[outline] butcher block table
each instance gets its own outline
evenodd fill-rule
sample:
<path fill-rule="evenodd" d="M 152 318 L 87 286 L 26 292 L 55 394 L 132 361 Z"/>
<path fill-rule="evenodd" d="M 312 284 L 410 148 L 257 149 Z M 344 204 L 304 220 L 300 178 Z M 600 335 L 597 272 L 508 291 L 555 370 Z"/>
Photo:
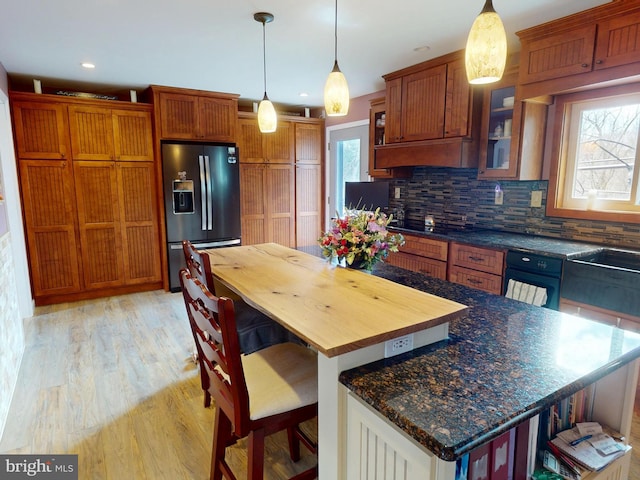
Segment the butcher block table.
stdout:
<path fill-rule="evenodd" d="M 272 318 L 294 333 L 318 351 L 318 383 L 319 405 L 318 440 L 319 479 L 324 480 L 346 479 L 345 457 L 346 427 L 346 389 L 339 384 L 338 377 L 341 371 L 383 358 L 385 341 L 412 333 L 414 349 L 447 338 L 449 321 L 464 316 L 467 306 L 362 272 L 333 265 L 321 258 L 276 244 L 268 244 L 221 248 L 206 250 L 210 257 L 213 275 L 248 303 Z"/>

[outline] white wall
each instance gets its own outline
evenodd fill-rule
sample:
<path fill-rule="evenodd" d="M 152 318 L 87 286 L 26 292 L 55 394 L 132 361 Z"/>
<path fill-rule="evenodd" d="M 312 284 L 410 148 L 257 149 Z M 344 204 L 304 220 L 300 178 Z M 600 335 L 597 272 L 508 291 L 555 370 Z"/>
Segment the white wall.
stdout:
<path fill-rule="evenodd" d="M 24 338 L 23 319 L 33 315 L 33 302 L 30 289 L 24 234 L 22 225 L 20 199 L 15 156 L 13 147 L 11 123 L 8 98 L 7 74 L 0 63 L 0 165 L 4 188 L 5 203 L 7 211 L 8 232 L 0 237 L 0 393 L 0 438 L 4 429 L 7 415 L 17 379 L 25 343 Z"/>

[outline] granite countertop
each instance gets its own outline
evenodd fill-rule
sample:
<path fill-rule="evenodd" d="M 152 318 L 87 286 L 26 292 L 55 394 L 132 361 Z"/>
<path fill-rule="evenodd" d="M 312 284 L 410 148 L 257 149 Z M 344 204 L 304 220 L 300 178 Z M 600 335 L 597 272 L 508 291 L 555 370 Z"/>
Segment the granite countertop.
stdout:
<path fill-rule="evenodd" d="M 403 233 L 469 244 L 482 247 L 516 250 L 523 252 L 535 253 L 548 256 L 569 259 L 599 251 L 606 247 L 601 244 L 594 244 L 562 239 L 520 233 L 483 229 L 437 226 L 433 232 L 427 232 L 410 226 L 406 228 L 392 227 L 391 230 Z"/>
<path fill-rule="evenodd" d="M 451 461 L 543 410 L 559 399 L 566 397 L 640 356 L 640 335 L 603 324 L 538 307 L 433 278 L 385 264 L 379 264 L 374 269 L 375 275 L 468 305 L 470 309 L 465 317 L 450 322 L 449 339 L 403 354 L 342 372 L 339 379 L 347 388 L 407 434 L 440 458 Z"/>

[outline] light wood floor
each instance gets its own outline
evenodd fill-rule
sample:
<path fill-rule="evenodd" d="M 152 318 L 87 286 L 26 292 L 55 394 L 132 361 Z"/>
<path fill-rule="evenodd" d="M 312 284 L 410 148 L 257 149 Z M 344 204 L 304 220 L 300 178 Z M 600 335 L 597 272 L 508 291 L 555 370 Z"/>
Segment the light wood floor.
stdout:
<path fill-rule="evenodd" d="M 85 480 L 208 479 L 214 409 L 205 409 L 196 366 L 190 361 L 193 343 L 181 295 L 158 291 L 69 304 L 38 308 L 35 317 L 26 323 L 27 346 L 3 438 L 0 442 L 0 453 L 77 453 L 79 457 L 79 478 Z M 302 460 L 295 465 L 289 460 L 285 433 L 268 438 L 265 479 L 284 479 L 313 465 L 318 459 L 302 447 Z M 231 463 L 239 478 L 246 476 L 245 442 L 232 447 Z M 314 436 L 317 428 L 315 423 L 304 426 L 307 432 Z"/>
<path fill-rule="evenodd" d="M 38 308 L 35 317 L 26 322 L 27 346 L 3 438 L 0 442 L 0 453 L 77 453 L 79 457 L 79 478 L 83 480 L 206 479 L 209 474 L 213 410 L 204 408 L 197 370 L 190 357 L 193 342 L 186 319 L 181 295 L 158 291 L 69 304 Z M 311 466 L 317 459 L 302 448 L 304 458 L 296 465 L 288 459 L 285 434 L 278 434 L 268 438 L 265 479 L 283 479 Z M 232 447 L 231 464 L 240 479 L 245 475 L 245 442 Z M 640 401 L 636 400 L 632 443 L 640 446 Z M 635 448 L 629 479 L 640 480 L 640 448 Z M 305 430 L 313 436 L 317 430 L 314 422 L 305 426 Z"/>

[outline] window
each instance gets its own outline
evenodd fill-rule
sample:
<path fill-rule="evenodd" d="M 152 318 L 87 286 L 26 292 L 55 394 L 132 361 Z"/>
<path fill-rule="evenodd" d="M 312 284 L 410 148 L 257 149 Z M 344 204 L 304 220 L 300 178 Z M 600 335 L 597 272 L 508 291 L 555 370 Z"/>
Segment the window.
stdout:
<path fill-rule="evenodd" d="M 558 97 L 555 125 L 563 128 L 555 128 L 554 151 L 553 156 L 556 161 L 551 171 L 548 213 L 552 215 L 605 220 L 619 220 L 640 222 L 640 219 L 620 218 L 640 212 L 640 193 L 638 187 L 640 176 L 640 164 L 638 143 L 640 139 L 640 93 L 633 92 L 628 86 L 596 91 L 584 92 Z"/>

